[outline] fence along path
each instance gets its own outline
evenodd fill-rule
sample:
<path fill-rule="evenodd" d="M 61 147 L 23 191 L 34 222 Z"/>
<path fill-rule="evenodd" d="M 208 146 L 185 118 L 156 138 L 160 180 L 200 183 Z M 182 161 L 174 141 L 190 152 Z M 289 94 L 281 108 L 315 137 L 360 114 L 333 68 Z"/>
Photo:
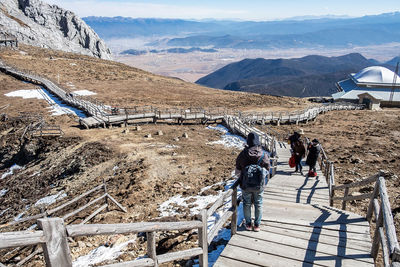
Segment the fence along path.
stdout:
<path fill-rule="evenodd" d="M 222 108 L 206 109 L 200 108 L 178 109 L 159 109 L 151 106 L 127 108 L 115 107 L 114 108 L 103 104 L 94 99 L 78 96 L 60 87 L 53 82 L 49 80 L 39 76 L 23 72 L 5 64 L 0 60 L 0 71 L 19 79 L 37 84 L 48 90 L 66 103 L 84 111 L 89 116 L 86 118 L 80 118 L 79 123 L 86 128 L 97 127 L 105 127 L 111 125 L 127 124 L 132 121 L 146 119 L 152 119 L 154 123 L 159 120 L 176 120 L 181 123 L 187 120 L 198 120 L 204 123 L 211 121 L 223 120 L 227 115 L 240 117 L 244 123 L 250 122 L 255 123 L 292 123 L 307 122 L 314 119 L 321 113 L 332 110 L 339 110 L 362 109 L 364 105 L 359 105 L 348 103 L 334 103 L 318 106 L 311 107 L 304 110 L 291 112 L 275 112 L 253 113 L 232 111 Z"/>

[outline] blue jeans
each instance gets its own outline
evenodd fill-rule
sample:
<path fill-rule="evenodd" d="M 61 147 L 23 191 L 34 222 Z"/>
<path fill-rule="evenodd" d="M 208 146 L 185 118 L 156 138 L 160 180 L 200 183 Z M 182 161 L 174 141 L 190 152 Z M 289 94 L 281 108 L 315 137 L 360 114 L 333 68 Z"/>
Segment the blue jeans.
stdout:
<path fill-rule="evenodd" d="M 251 224 L 251 210 L 252 202 L 254 202 L 255 210 L 255 218 L 254 225 L 259 226 L 261 222 L 262 216 L 262 210 L 263 194 L 263 190 L 259 191 L 261 192 L 250 192 L 242 191 L 243 201 L 243 210 L 246 224 L 248 225 Z"/>

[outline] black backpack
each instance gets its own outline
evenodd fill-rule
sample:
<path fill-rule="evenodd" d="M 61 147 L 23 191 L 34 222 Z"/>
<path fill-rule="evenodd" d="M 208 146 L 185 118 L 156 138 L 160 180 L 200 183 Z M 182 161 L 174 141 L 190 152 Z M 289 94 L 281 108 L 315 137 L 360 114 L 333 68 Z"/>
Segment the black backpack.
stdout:
<path fill-rule="evenodd" d="M 261 191 L 264 187 L 265 183 L 266 172 L 265 169 L 260 166 L 260 164 L 264 157 L 265 153 L 263 150 L 263 154 L 262 157 L 258 160 L 257 164 L 251 164 L 245 167 L 242 172 L 241 175 L 241 182 L 240 186 L 243 191 L 252 192 L 257 192 Z"/>

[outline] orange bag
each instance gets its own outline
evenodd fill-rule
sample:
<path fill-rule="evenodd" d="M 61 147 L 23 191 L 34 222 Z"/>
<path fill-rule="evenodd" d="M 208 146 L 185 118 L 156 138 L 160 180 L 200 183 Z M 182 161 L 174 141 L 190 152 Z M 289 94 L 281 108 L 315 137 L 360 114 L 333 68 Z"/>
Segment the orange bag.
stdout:
<path fill-rule="evenodd" d="M 295 161 L 295 157 L 296 156 L 292 155 L 289 160 L 289 167 L 294 168 L 296 165 Z"/>

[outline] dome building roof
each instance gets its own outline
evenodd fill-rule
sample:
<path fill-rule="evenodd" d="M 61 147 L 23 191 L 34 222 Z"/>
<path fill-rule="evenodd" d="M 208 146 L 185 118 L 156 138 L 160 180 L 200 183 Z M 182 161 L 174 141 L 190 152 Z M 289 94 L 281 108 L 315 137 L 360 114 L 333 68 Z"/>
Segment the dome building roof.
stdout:
<path fill-rule="evenodd" d="M 355 74 L 351 74 L 351 78 L 353 79 L 355 83 L 360 84 L 367 84 L 384 85 L 388 86 L 393 84 L 394 76 L 394 72 L 384 67 L 380 66 L 372 66 L 366 68 Z M 400 85 L 400 77 L 396 74 L 397 78 L 396 85 Z"/>

